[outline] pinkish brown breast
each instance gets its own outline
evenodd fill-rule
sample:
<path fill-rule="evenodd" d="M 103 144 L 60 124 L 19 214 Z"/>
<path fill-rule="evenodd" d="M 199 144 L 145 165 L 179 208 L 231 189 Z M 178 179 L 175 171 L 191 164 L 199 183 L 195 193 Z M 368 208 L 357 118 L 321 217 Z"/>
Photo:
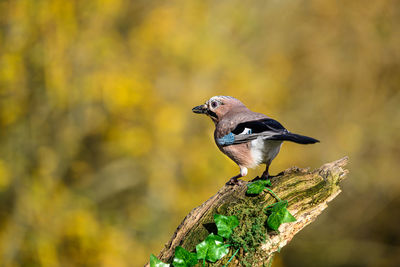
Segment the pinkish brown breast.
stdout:
<path fill-rule="evenodd" d="M 244 143 L 242 144 L 233 145 L 222 147 L 218 146 L 220 150 L 236 163 L 240 166 L 246 167 L 248 168 L 252 168 L 256 166 L 256 164 L 254 161 L 249 149 L 250 143 Z"/>

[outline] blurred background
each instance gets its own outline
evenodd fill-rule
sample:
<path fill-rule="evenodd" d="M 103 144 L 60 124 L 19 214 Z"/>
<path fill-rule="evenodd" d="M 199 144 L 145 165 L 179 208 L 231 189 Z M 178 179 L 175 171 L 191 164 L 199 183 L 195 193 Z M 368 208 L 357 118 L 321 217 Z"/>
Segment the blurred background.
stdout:
<path fill-rule="evenodd" d="M 192 113 L 191 108 L 204 102 L 213 95 L 231 95 L 243 101 L 250 109 L 264 113 L 278 120 L 291 131 L 321 139 L 321 144 L 306 146 L 286 143 L 270 168 L 272 175 L 294 165 L 313 168 L 348 155 L 350 174 L 343 184 L 343 192 L 315 222 L 303 231 L 275 258 L 274 266 L 400 266 L 400 145 L 400 5 L 398 1 L 255 0 L 251 1 L 233 0 L 229 1 L 187 0 L 183 1 L 111 0 L 86 1 L 70 0 L 1 0 L 0 5 L 0 257 L 2 266 L 142 266 L 152 253 L 157 254 L 187 213 L 210 197 L 232 176 L 238 172 L 237 166 L 219 151 L 213 141 L 213 125 L 210 119 Z M 263 172 L 261 167 L 249 173 L 247 180 Z"/>

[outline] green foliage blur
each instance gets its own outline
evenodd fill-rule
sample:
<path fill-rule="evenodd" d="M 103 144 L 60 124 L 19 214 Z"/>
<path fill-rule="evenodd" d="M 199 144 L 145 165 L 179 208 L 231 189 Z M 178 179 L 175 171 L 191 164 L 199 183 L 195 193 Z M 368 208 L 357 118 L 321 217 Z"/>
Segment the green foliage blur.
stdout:
<path fill-rule="evenodd" d="M 211 196 L 232 176 L 238 174 L 238 167 L 218 150 L 212 139 L 213 124 L 208 118 L 193 114 L 190 109 L 214 95 L 229 95 L 239 98 L 253 110 L 264 113 L 278 120 L 291 131 L 317 138 L 322 143 L 308 146 L 286 143 L 270 168 L 272 175 L 294 165 L 315 168 L 346 155 L 350 157 L 350 174 L 343 186 L 343 192 L 320 218 L 296 237 L 276 258 L 273 266 L 395 266 L 400 264 L 400 181 L 399 176 L 400 144 L 400 3 L 394 0 L 371 1 L 293 0 L 218 1 L 198 0 L 173 1 L 117 0 L 0 0 L 0 266 L 142 266 L 152 253 L 157 254 L 186 214 Z M 247 180 L 263 172 L 261 167 L 249 173 Z"/>

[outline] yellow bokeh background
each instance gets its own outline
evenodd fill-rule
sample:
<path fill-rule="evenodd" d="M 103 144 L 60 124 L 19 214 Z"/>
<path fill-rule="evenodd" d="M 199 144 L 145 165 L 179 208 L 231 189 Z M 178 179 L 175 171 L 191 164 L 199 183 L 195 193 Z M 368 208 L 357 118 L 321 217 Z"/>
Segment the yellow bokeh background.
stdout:
<path fill-rule="evenodd" d="M 291 131 L 317 138 L 322 142 L 309 147 L 286 142 L 269 170 L 274 174 L 292 166 L 315 168 L 346 155 L 350 156 L 349 177 L 343 184 L 343 192 L 317 221 L 300 233 L 276 258 L 274 266 L 395 266 L 400 264 L 400 231 L 398 225 L 400 214 L 400 184 L 399 173 L 400 151 L 400 8 L 398 1 L 325 1 L 321 0 L 261 1 L 218 1 L 70 0 L 7 0 L 0 3 L 0 266 L 142 266 L 152 253 L 157 254 L 187 213 L 210 197 L 232 176 L 237 174 L 238 167 L 219 151 L 213 141 L 213 123 L 207 118 L 193 114 L 190 109 L 214 95 L 231 95 L 243 101 L 249 108 L 275 118 Z M 249 172 L 248 180 L 262 171 L 262 167 Z"/>

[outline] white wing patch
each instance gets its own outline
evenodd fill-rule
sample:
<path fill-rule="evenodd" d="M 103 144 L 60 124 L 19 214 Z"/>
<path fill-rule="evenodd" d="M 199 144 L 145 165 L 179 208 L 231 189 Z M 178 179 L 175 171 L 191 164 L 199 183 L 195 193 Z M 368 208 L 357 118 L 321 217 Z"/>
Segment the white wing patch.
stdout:
<path fill-rule="evenodd" d="M 245 128 L 243 131 L 243 132 L 240 133 L 240 135 L 245 134 L 251 134 L 252 132 L 253 131 L 249 128 Z"/>

